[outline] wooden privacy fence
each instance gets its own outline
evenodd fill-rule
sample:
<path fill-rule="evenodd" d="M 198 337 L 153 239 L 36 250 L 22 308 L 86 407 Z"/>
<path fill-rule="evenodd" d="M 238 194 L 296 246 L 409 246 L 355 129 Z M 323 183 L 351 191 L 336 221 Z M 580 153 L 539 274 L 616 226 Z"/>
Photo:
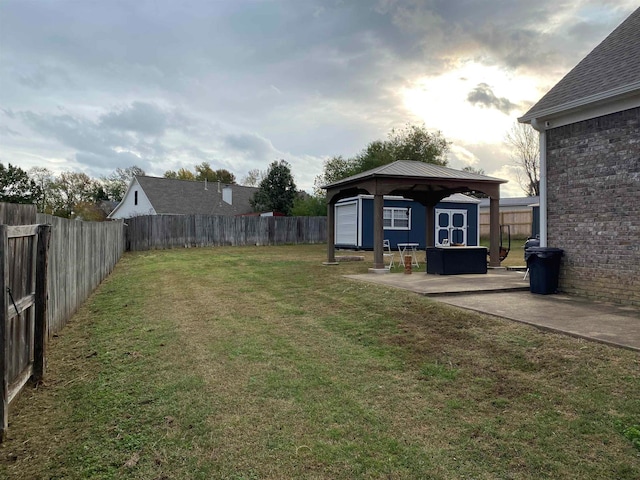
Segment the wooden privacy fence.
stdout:
<path fill-rule="evenodd" d="M 0 224 L 11 225 L 27 225 L 36 223 L 36 205 L 14 204 L 0 202 Z"/>
<path fill-rule="evenodd" d="M 106 222 L 86 222 L 61 218 L 43 214 L 37 214 L 37 222 L 51 225 L 51 245 L 49 255 L 49 276 L 48 280 L 49 306 L 47 314 L 47 322 L 50 335 L 59 332 L 88 297 L 111 272 L 124 252 L 124 225 L 122 221 Z"/>
<path fill-rule="evenodd" d="M 0 357 L 0 372 L 2 376 L 0 391 L 0 441 L 4 440 L 8 424 L 8 405 L 31 377 L 36 381 L 40 381 L 43 377 L 47 336 L 47 266 L 50 226 L 44 225 L 10 226 L 0 224 L 0 343 L 2 350 Z"/>
<path fill-rule="evenodd" d="M 158 215 L 134 217 L 126 220 L 126 249 L 132 251 L 155 249 L 232 245 L 236 246 L 251 245 L 268 245 L 325 243 L 327 236 L 326 217 L 270 217 L 248 216 L 240 217 L 193 215 Z"/>
<path fill-rule="evenodd" d="M 518 237 L 526 238 L 530 236 L 532 232 L 533 211 L 529 208 L 528 211 L 500 211 L 500 225 L 510 225 L 511 229 L 511 236 Z M 489 236 L 489 212 L 480 212 L 480 235 L 487 237 Z"/>

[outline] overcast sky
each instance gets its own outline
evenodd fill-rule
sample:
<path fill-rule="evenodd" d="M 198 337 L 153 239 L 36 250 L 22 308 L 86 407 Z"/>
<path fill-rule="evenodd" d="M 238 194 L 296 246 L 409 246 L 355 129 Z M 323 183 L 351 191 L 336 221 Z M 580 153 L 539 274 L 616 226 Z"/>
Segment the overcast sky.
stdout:
<path fill-rule="evenodd" d="M 290 163 L 298 187 L 310 191 L 327 157 L 354 155 L 375 139 L 384 139 L 390 130 L 414 122 L 441 131 L 452 144 L 449 167 L 460 168 L 470 165 L 491 175 L 511 180 L 502 190 L 502 196 L 521 196 L 504 142 L 506 131 L 534 103 L 638 6 L 635 0 L 186 0 L 0 0 L 0 162 L 28 169 L 36 165 L 56 171 L 82 171 L 95 178 L 109 174 L 119 167 L 140 166 L 147 174 L 161 176 L 168 169 L 190 168 L 206 160 L 215 168 L 227 168 L 240 180 L 251 168 L 266 169 L 273 160 L 285 159 Z"/>

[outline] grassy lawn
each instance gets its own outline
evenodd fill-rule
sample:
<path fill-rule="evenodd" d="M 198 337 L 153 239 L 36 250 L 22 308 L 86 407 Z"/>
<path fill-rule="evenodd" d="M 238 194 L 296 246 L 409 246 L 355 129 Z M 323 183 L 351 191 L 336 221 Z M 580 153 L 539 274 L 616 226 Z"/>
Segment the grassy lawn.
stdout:
<path fill-rule="evenodd" d="M 190 249 L 127 254 L 63 332 L 50 343 L 46 384 L 25 390 L 11 407 L 9 438 L 0 448 L 0 473 L 4 478 L 275 479 L 301 478 L 318 479 L 388 478 L 425 479 L 532 479 L 551 478 L 640 479 L 640 449 L 633 445 L 634 425 L 640 424 L 639 354 L 539 330 L 453 308 L 410 293 L 343 279 L 342 274 L 365 272 L 371 260 L 328 267 L 320 265 L 325 257 L 323 246 L 284 247 Z"/>
<path fill-rule="evenodd" d="M 527 239 L 517 238 L 511 238 L 511 248 L 506 258 L 501 262 L 501 266 L 506 267 L 518 267 L 527 265 L 524 259 L 524 245 Z M 489 238 L 481 238 L 480 245 L 489 248 Z M 505 248 L 509 246 L 505 238 Z"/>

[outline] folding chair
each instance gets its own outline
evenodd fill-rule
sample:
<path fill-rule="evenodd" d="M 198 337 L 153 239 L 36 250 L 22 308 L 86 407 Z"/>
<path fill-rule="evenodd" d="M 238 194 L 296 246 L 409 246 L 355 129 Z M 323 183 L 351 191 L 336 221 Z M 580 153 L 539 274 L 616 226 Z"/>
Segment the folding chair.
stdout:
<path fill-rule="evenodd" d="M 391 269 L 394 265 L 394 254 L 390 246 L 390 241 L 386 239 L 384 240 L 383 241 L 383 248 L 384 252 L 383 255 L 385 259 L 385 267 L 389 269 Z M 386 263 L 386 259 L 389 259 L 389 263 L 387 266 Z"/>

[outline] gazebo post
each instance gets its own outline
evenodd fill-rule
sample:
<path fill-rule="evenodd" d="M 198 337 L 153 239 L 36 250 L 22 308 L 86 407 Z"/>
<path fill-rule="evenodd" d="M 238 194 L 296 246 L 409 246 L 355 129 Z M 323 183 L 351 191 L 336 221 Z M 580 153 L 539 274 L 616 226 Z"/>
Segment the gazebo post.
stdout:
<path fill-rule="evenodd" d="M 337 263 L 335 256 L 335 201 L 332 197 L 327 203 L 327 261 L 323 263 L 326 265 L 336 265 Z"/>
<path fill-rule="evenodd" d="M 499 197 L 490 196 L 490 247 L 489 254 L 490 256 L 489 267 L 500 267 L 499 249 L 500 237 L 499 201 Z"/>
<path fill-rule="evenodd" d="M 383 248 L 384 232 L 384 225 L 383 221 L 384 215 L 384 198 L 382 194 L 376 193 L 374 197 L 373 215 L 374 219 L 373 237 L 374 243 L 374 261 L 373 266 L 370 270 L 370 272 L 378 273 L 387 271 L 384 264 Z"/>
<path fill-rule="evenodd" d="M 426 207 L 426 233 L 425 237 L 426 241 L 426 248 L 433 247 L 435 246 L 435 205 L 427 204 Z"/>

